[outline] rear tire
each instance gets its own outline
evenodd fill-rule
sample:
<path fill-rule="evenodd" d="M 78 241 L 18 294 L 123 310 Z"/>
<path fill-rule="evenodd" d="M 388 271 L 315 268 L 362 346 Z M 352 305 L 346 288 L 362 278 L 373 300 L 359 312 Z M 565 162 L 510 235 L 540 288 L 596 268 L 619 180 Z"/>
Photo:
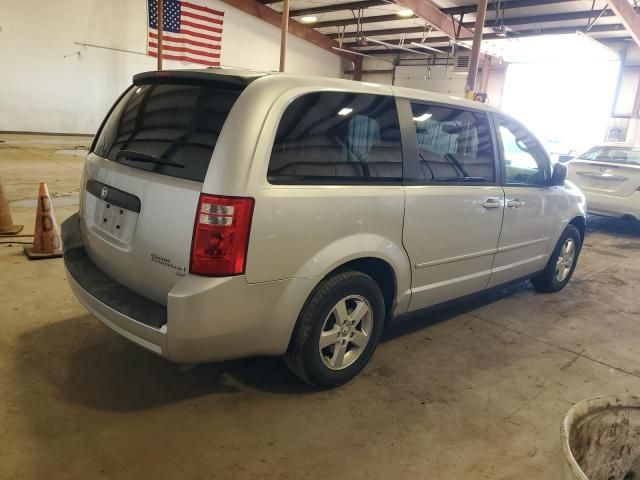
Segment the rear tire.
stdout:
<path fill-rule="evenodd" d="M 568 224 L 558 242 L 545 268 L 542 272 L 531 279 L 532 283 L 536 289 L 541 292 L 550 293 L 556 292 L 564 288 L 571 278 L 576 267 L 582 244 L 582 239 L 578 230 L 574 225 Z"/>
<path fill-rule="evenodd" d="M 284 357 L 287 367 L 296 375 L 310 385 L 325 388 L 331 388 L 346 383 L 360 372 L 368 362 L 378 344 L 384 323 L 385 307 L 383 296 L 376 282 L 366 274 L 356 271 L 340 273 L 321 282 L 312 293 L 303 308 L 287 352 Z"/>

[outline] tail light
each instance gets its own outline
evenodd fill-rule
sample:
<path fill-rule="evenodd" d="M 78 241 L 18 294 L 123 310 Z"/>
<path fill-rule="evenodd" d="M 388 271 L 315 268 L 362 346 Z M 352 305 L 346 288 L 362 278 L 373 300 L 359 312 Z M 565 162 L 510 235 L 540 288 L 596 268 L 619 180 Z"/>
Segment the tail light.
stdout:
<path fill-rule="evenodd" d="M 243 274 L 245 270 L 248 243 L 254 202 L 254 198 L 220 196 L 201 194 L 196 215 L 192 245 L 190 267 L 190 273 L 207 276 L 227 276 Z"/>

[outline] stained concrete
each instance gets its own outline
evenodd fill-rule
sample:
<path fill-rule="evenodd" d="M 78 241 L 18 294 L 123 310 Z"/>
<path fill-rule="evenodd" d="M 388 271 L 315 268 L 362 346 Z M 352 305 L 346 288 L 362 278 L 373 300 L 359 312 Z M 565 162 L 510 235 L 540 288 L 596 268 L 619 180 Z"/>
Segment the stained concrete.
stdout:
<path fill-rule="evenodd" d="M 379 478 L 472 479 L 558 479 L 561 463 L 559 436 L 561 420 L 572 403 L 591 396 L 624 392 L 640 394 L 640 298 L 637 285 L 640 278 L 640 227 L 606 219 L 590 219 L 588 236 L 575 278 L 563 292 L 552 295 L 538 294 L 526 283 L 427 315 L 419 315 L 391 328 L 365 371 L 351 383 L 332 391 L 315 391 L 300 384 L 276 358 L 258 358 L 186 368 L 175 366 L 135 346 L 100 324 L 77 303 L 66 284 L 61 260 L 28 262 L 17 245 L 0 245 L 0 479 L 170 478 L 221 479 Z M 0 135 L 0 177 L 13 201 L 34 199 L 40 179 L 46 179 L 53 196 L 66 197 L 77 195 L 82 158 L 54 151 L 86 148 L 89 138 L 31 137 Z M 34 209 L 16 204 L 13 217 L 33 231 Z M 60 222 L 77 207 L 60 205 L 55 212 Z"/>

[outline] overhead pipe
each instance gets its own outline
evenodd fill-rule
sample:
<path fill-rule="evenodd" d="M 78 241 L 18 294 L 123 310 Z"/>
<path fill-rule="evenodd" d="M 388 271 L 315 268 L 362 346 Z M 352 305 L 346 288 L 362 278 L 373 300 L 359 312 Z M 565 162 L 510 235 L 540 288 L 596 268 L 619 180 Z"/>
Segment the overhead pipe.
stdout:
<path fill-rule="evenodd" d="M 364 37 L 364 39 L 368 42 L 372 42 L 377 44 L 382 45 L 388 48 L 394 48 L 398 49 L 419 55 L 427 56 L 431 56 L 431 54 L 429 54 L 412 49 L 399 45 L 395 45 L 382 41 L 374 39 L 368 37 Z"/>
<path fill-rule="evenodd" d="M 476 15 L 473 40 L 471 51 L 466 85 L 465 86 L 465 96 L 468 98 L 472 98 L 475 87 L 476 77 L 477 77 L 481 43 L 482 39 L 487 9 L 488 0 L 479 0 Z"/>
<path fill-rule="evenodd" d="M 279 69 L 280 73 L 285 71 L 287 41 L 290 0 L 284 0 L 283 4 L 281 34 L 280 60 Z"/>

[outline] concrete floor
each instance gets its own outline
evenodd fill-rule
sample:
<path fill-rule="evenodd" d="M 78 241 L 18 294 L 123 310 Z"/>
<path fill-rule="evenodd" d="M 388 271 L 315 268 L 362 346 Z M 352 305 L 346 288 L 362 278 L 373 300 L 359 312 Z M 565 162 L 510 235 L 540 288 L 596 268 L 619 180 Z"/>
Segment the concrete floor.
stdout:
<path fill-rule="evenodd" d="M 575 277 L 565 290 L 555 295 L 538 294 L 527 284 L 392 326 L 370 364 L 356 380 L 334 391 L 312 391 L 289 374 L 278 358 L 258 358 L 182 369 L 146 352 L 104 327 L 76 302 L 66 283 L 61 259 L 29 263 L 18 245 L 0 245 L 0 442 L 0 479 L 172 478 L 207 479 L 271 478 L 276 479 L 325 478 L 530 479 L 556 479 L 561 467 L 560 422 L 571 404 L 587 397 L 624 392 L 640 393 L 640 300 L 637 287 L 640 276 L 640 227 L 606 219 L 590 219 L 588 238 Z M 32 230 L 37 182 L 46 179 L 53 198 L 59 223 L 73 212 L 83 157 L 53 152 L 86 148 L 88 138 L 0 135 L 0 177 L 12 201 L 13 218 Z"/>

